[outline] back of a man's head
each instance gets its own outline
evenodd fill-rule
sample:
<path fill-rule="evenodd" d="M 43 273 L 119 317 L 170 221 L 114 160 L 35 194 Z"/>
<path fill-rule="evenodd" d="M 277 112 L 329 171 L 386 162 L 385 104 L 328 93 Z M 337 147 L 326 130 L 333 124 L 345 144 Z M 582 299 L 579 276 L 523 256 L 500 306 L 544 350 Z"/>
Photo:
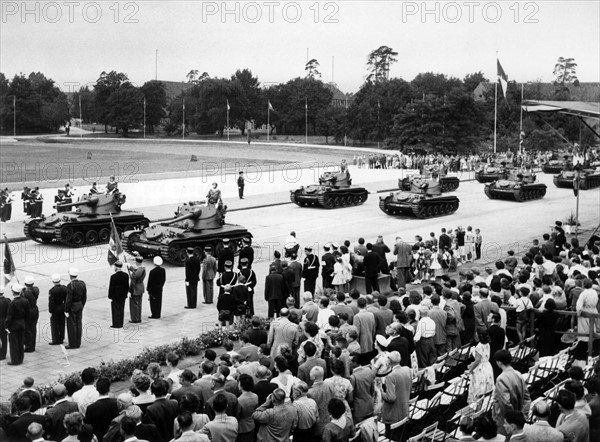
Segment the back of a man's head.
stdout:
<path fill-rule="evenodd" d="M 506 366 L 510 365 L 512 362 L 512 357 L 511 353 L 507 350 L 503 349 L 496 351 L 494 355 L 494 359 L 498 362 L 501 363 Z"/>
<path fill-rule="evenodd" d="M 510 424 L 514 425 L 520 430 L 522 430 L 526 422 L 525 418 L 522 412 L 520 411 L 515 410 L 511 410 L 506 413 L 505 418 L 506 422 Z"/>
<path fill-rule="evenodd" d="M 548 418 L 550 413 L 550 409 L 548 405 L 548 403 L 542 400 L 537 402 L 533 405 L 532 410 L 533 416 L 537 417 L 539 419 L 546 419 Z"/>
<path fill-rule="evenodd" d="M 154 381 L 151 386 L 151 392 L 157 397 L 162 397 L 166 395 L 168 393 L 169 389 L 169 385 L 167 381 L 163 379 L 159 379 L 155 381 Z"/>
<path fill-rule="evenodd" d="M 188 411 L 180 411 L 179 415 L 177 417 L 177 421 L 182 431 L 185 431 L 191 427 L 193 423 L 193 419 L 192 414 Z"/>
<path fill-rule="evenodd" d="M 555 400 L 558 405 L 564 410 L 569 411 L 574 409 L 576 400 L 575 395 L 571 392 L 564 389 L 560 389 Z"/>
<path fill-rule="evenodd" d="M 315 344 L 313 342 L 309 341 L 305 343 L 304 347 L 304 351 L 307 357 L 314 357 L 317 349 Z"/>
<path fill-rule="evenodd" d="M 105 377 L 100 377 L 96 382 L 96 389 L 100 395 L 104 396 L 109 394 L 110 390 L 111 383 L 109 379 Z"/>
<path fill-rule="evenodd" d="M 284 390 L 280 388 L 278 388 L 273 391 L 272 395 L 273 403 L 276 405 L 280 405 L 284 403 L 286 396 L 286 394 Z"/>
<path fill-rule="evenodd" d="M 134 436 L 137 423 L 135 419 L 131 417 L 127 416 L 123 416 L 120 422 L 120 431 L 125 440 L 133 436 Z"/>
<path fill-rule="evenodd" d="M 89 368 L 84 369 L 81 374 L 81 378 L 84 384 L 86 385 L 90 385 L 94 383 L 95 377 L 95 369 L 91 367 L 87 367 Z"/>
<path fill-rule="evenodd" d="M 227 405 L 227 400 L 224 394 L 217 394 L 213 402 L 213 408 L 216 413 L 221 413 L 225 412 Z"/>

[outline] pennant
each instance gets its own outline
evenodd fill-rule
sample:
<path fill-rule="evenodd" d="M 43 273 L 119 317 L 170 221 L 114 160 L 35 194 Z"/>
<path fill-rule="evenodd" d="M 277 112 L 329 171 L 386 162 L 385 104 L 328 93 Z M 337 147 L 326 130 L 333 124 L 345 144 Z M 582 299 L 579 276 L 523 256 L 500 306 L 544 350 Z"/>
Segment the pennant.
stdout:
<path fill-rule="evenodd" d="M 226 102 L 227 102 L 227 110 L 229 111 L 230 110 L 230 106 L 228 100 L 228 98 Z"/>
<path fill-rule="evenodd" d="M 275 112 L 275 111 L 271 103 L 270 104 L 270 100 L 268 100 L 268 110 L 274 112 Z"/>
<path fill-rule="evenodd" d="M 4 257 L 4 266 L 3 270 L 4 276 L 6 280 L 6 283 L 10 282 L 15 275 L 16 270 L 10 249 L 7 239 L 6 235 L 4 235 L 5 240 L 6 240 L 5 244 Z"/>
<path fill-rule="evenodd" d="M 197 156 L 192 154 L 190 160 L 190 162 L 197 162 L 198 160 Z"/>
<path fill-rule="evenodd" d="M 498 59 L 497 60 L 497 73 L 498 79 L 500 82 L 504 98 L 506 98 L 508 79 L 508 78 L 501 65 Z"/>
<path fill-rule="evenodd" d="M 114 221 L 111 215 L 111 232 L 109 242 L 109 246 L 108 253 L 107 257 L 109 265 L 113 266 L 115 262 L 119 260 L 123 263 L 126 261 L 125 256 L 117 230 Z"/>

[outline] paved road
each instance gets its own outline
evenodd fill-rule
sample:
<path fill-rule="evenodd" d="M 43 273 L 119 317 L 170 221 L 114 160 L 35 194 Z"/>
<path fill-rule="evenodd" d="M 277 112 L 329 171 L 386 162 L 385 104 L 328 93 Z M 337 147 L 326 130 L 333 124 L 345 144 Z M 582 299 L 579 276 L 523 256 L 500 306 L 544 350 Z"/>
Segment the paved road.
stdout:
<path fill-rule="evenodd" d="M 21 383 L 24 374 L 30 374 L 39 382 L 51 382 L 59 373 L 79 370 L 89 365 L 98 365 L 101 361 L 114 360 L 135 355 L 145 346 L 151 346 L 197 334 L 213 326 L 216 319 L 216 309 L 212 306 L 201 305 L 196 311 L 185 310 L 184 269 L 167 266 L 167 283 L 164 296 L 163 317 L 159 322 L 146 319 L 149 313 L 148 304 L 144 302 L 143 323 L 117 332 L 110 328 L 110 307 L 107 298 L 107 285 L 111 271 L 106 262 L 106 245 L 73 250 L 56 246 L 44 246 L 28 241 L 11 245 L 20 280 L 29 274 L 33 275 L 42 293 L 39 301 L 40 317 L 38 352 L 25 356 L 25 364 L 17 369 L 6 365 L 6 360 L 0 363 L 1 378 L 0 395 L 10 394 Z M 475 182 L 462 183 L 456 194 L 461 200 L 459 211 L 450 216 L 428 220 L 388 216 L 378 209 L 378 195 L 371 195 L 363 206 L 328 211 L 317 209 L 301 208 L 289 205 L 233 212 L 228 215 L 228 222 L 242 224 L 254 234 L 257 258 L 255 268 L 259 281 L 256 291 L 257 312 L 263 315 L 266 311 L 266 304 L 262 299 L 264 280 L 273 249 L 280 249 L 290 230 L 295 230 L 302 246 L 309 244 L 318 247 L 327 241 L 356 240 L 360 235 L 372 242 L 380 233 L 391 247 L 397 234 L 411 241 L 416 233 L 426 236 L 431 232 L 439 233 L 441 227 L 453 228 L 458 225 L 478 227 L 483 231 L 485 261 L 493 261 L 504 256 L 509 247 L 518 250 L 546 231 L 555 219 L 564 219 L 575 207 L 575 200 L 570 190 L 558 189 L 552 185 L 550 175 L 540 174 L 540 179 L 548 185 L 548 194 L 543 200 L 521 203 L 488 199 L 483 192 L 483 185 Z M 49 337 L 46 295 L 50 285 L 49 276 L 57 271 L 64 276 L 71 265 L 80 268 L 80 276 L 88 285 L 90 300 L 84 312 L 85 336 L 82 348 L 68 353 L 70 366 L 64 368 L 65 359 L 59 348 L 47 345 Z M 596 227 L 600 218 L 600 189 L 581 193 L 580 216 L 584 226 Z M 147 261 L 146 265 L 149 269 L 153 265 Z"/>

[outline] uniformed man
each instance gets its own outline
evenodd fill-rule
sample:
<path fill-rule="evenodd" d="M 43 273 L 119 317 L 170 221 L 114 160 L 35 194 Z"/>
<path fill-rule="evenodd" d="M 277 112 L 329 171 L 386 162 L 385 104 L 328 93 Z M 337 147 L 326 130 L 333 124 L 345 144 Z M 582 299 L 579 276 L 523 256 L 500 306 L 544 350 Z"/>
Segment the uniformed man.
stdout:
<path fill-rule="evenodd" d="M 63 344 L 65 333 L 65 321 L 64 308 L 67 292 L 67 288 L 61 282 L 61 275 L 56 273 L 51 276 L 51 279 L 53 286 L 49 291 L 48 309 L 50 317 L 51 340 L 50 345 L 58 345 Z"/>
<path fill-rule="evenodd" d="M 185 280 L 187 304 L 184 308 L 189 309 L 195 309 L 197 305 L 197 291 L 201 267 L 199 257 L 194 254 L 194 249 L 190 247 L 187 250 L 187 258 L 185 262 Z"/>
<path fill-rule="evenodd" d="M 70 187 L 70 184 L 66 183 L 68 184 L 65 184 L 65 188 L 63 192 L 64 197 L 63 202 L 64 203 L 71 203 L 72 201 L 73 195 L 74 195 Z"/>
<path fill-rule="evenodd" d="M 213 250 L 211 246 L 206 246 L 204 250 L 205 254 L 204 260 L 202 262 L 201 273 L 203 294 L 204 298 L 204 304 L 212 304 L 214 295 L 214 280 L 217 274 L 217 262 L 216 257 L 212 256 Z"/>
<path fill-rule="evenodd" d="M 68 210 L 68 208 L 64 208 L 60 206 L 65 202 L 64 192 L 62 188 L 57 190 L 57 195 L 55 195 L 54 200 L 57 212 L 63 212 Z"/>
<path fill-rule="evenodd" d="M 0 286 L 0 361 L 5 359 L 7 354 L 8 339 L 8 335 L 6 329 L 6 319 L 8 311 L 8 308 L 11 302 L 11 301 L 3 295 L 5 290 L 4 286 Z"/>
<path fill-rule="evenodd" d="M 26 186 L 25 186 L 21 194 L 21 199 L 23 202 L 23 210 L 24 214 L 30 216 L 31 212 L 30 197 L 30 189 Z"/>
<path fill-rule="evenodd" d="M 160 319 L 161 316 L 163 288 L 166 280 L 166 270 L 162 267 L 163 261 L 160 256 L 156 256 L 153 260 L 155 266 L 149 273 L 147 288 L 149 296 L 151 315 L 148 319 Z"/>
<path fill-rule="evenodd" d="M 224 289 L 226 285 L 233 286 L 237 283 L 237 274 L 233 270 L 233 262 L 229 260 L 224 262 L 224 272 L 222 272 L 217 280 L 217 285 L 220 287 L 219 292 L 219 297 L 224 293 Z"/>
<path fill-rule="evenodd" d="M 122 271 L 123 263 L 117 260 L 114 264 L 114 269 L 115 273 L 110 277 L 108 292 L 108 297 L 111 301 L 111 315 L 112 323 L 111 328 L 122 328 L 124 323 L 124 318 L 125 302 L 128 296 L 129 288 L 129 277 L 128 273 Z"/>
<path fill-rule="evenodd" d="M 206 197 L 209 204 L 218 205 L 222 204 L 221 193 L 220 189 L 217 188 L 218 184 L 214 182 Z"/>
<path fill-rule="evenodd" d="M 217 260 L 218 258 L 218 272 L 221 273 L 225 272 L 224 263 L 228 261 L 234 262 L 234 252 L 229 246 L 230 242 L 228 238 L 224 238 L 222 241 L 224 246 L 218 255 Z"/>
<path fill-rule="evenodd" d="M 31 212 L 31 218 L 38 218 L 42 216 L 43 210 L 43 196 L 39 188 L 40 187 L 36 187 L 30 196 L 30 200 L 33 204 L 33 209 Z"/>
<path fill-rule="evenodd" d="M 67 293 L 65 303 L 65 315 L 67 319 L 67 332 L 69 344 L 65 349 L 74 349 L 81 347 L 82 331 L 82 315 L 83 309 L 87 301 L 87 288 L 84 282 L 78 279 L 78 268 L 71 267 L 69 271 L 70 282 L 67 287 Z"/>
<path fill-rule="evenodd" d="M 255 273 L 250 267 L 248 258 L 240 258 L 240 262 L 241 268 L 239 273 L 244 276 L 245 280 L 245 285 L 249 288 L 248 295 L 247 305 L 249 310 L 250 315 L 254 315 L 254 310 L 253 297 L 255 289 L 257 282 L 257 278 Z"/>
<path fill-rule="evenodd" d="M 243 246 L 239 253 L 239 258 L 238 269 L 242 268 L 241 260 L 246 257 L 248 267 L 251 268 L 254 260 L 254 250 L 251 246 L 251 238 L 246 237 L 242 239 Z"/>
<path fill-rule="evenodd" d="M 12 293 L 14 298 L 9 305 L 5 322 L 5 325 L 8 335 L 11 361 L 7 365 L 19 365 L 23 363 L 24 353 L 26 323 L 28 314 L 29 304 L 27 300 L 21 296 L 23 288 L 20 284 L 14 283 L 11 288 Z"/>
<path fill-rule="evenodd" d="M 106 186 L 106 193 L 109 194 L 115 193 L 118 192 L 118 182 L 116 181 L 114 176 L 109 177 L 109 181 Z"/>
<path fill-rule="evenodd" d="M 39 310 L 37 305 L 37 301 L 39 297 L 39 288 L 34 285 L 34 277 L 30 275 L 25 278 L 25 287 L 21 296 L 27 300 L 29 304 L 28 317 L 26 322 L 25 339 L 25 352 L 34 352 L 36 347 L 37 329 L 37 325 L 39 318 Z"/>
<path fill-rule="evenodd" d="M 340 165 L 340 170 L 342 173 L 347 172 L 348 166 L 346 160 L 347 159 L 342 159 L 342 161 Z"/>
<path fill-rule="evenodd" d="M 2 195 L 0 198 L 0 221 L 3 222 L 10 221 L 12 214 L 12 203 L 13 199 L 11 194 L 7 187 L 2 191 Z"/>
<path fill-rule="evenodd" d="M 313 254 L 313 250 L 312 247 L 305 247 L 306 256 L 304 262 L 303 269 L 304 287 L 304 291 L 311 292 L 314 297 L 316 286 L 316 281 L 318 277 L 319 271 L 319 258 Z"/>
<path fill-rule="evenodd" d="M 294 271 L 293 295 L 295 302 L 295 307 L 299 309 L 300 303 L 300 293 L 302 278 L 303 267 L 301 263 L 297 259 L 297 254 L 292 254 L 290 258 L 291 260 L 288 267 Z"/>
<path fill-rule="evenodd" d="M 239 174 L 237 181 L 239 197 L 241 199 L 245 199 L 243 198 L 244 194 L 244 190 L 245 184 L 244 175 L 243 171 L 240 171 Z"/>
<path fill-rule="evenodd" d="M 330 251 L 330 243 L 323 245 L 324 253 L 321 259 L 322 269 L 322 279 L 323 289 L 330 288 L 332 287 L 333 274 L 334 266 L 336 259 Z"/>
<path fill-rule="evenodd" d="M 131 294 L 129 302 L 130 310 L 130 323 L 141 323 L 142 307 L 142 298 L 145 291 L 144 281 L 146 274 L 146 270 L 143 264 L 144 259 L 139 254 L 136 258 L 136 264 L 129 267 L 130 275 L 130 284 L 129 293 Z"/>

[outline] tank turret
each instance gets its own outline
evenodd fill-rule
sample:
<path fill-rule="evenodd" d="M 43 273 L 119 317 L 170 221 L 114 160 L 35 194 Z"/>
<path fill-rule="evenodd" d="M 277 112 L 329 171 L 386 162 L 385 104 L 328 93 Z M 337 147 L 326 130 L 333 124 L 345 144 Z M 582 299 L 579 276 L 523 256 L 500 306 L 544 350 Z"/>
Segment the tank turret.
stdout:
<path fill-rule="evenodd" d="M 294 203 L 301 207 L 312 206 L 326 208 L 335 208 L 351 206 L 356 206 L 364 203 L 368 197 L 368 191 L 364 188 L 356 186 L 352 186 L 352 182 L 349 170 L 342 171 L 326 172 L 319 178 L 319 184 L 311 185 L 290 191 L 290 200 Z"/>
<path fill-rule="evenodd" d="M 571 171 L 565 170 L 554 176 L 553 181 L 556 187 L 563 188 L 574 188 L 575 181 L 578 179 L 578 189 L 582 190 L 586 190 L 600 187 L 600 166 L 595 169 L 587 168 L 583 168 L 579 171 L 575 170 Z"/>
<path fill-rule="evenodd" d="M 398 179 L 398 187 L 400 190 L 411 191 L 412 182 L 417 179 L 422 180 L 430 180 L 434 179 L 439 181 L 440 188 L 442 193 L 451 192 L 457 190 L 460 184 L 459 178 L 454 176 L 446 176 L 446 172 L 445 169 L 439 170 L 441 169 L 429 166 L 425 166 L 420 174 L 411 175 L 407 177 Z"/>
<path fill-rule="evenodd" d="M 121 209 L 121 205 L 125 203 L 126 199 L 126 195 L 119 193 L 113 194 L 84 195 L 77 201 L 70 203 L 58 204 L 54 207 L 58 210 L 62 208 L 61 212 L 64 212 L 67 208 L 77 207 L 73 212 L 79 214 L 84 214 L 90 216 L 96 216 L 102 214 L 106 214 L 119 212 Z"/>
<path fill-rule="evenodd" d="M 547 185 L 536 182 L 536 175 L 532 172 L 521 169 L 512 169 L 505 174 L 506 179 L 500 179 L 486 184 L 484 190 L 489 199 L 498 199 L 511 200 L 519 202 L 530 200 L 540 199 L 544 197 L 546 193 Z"/>

